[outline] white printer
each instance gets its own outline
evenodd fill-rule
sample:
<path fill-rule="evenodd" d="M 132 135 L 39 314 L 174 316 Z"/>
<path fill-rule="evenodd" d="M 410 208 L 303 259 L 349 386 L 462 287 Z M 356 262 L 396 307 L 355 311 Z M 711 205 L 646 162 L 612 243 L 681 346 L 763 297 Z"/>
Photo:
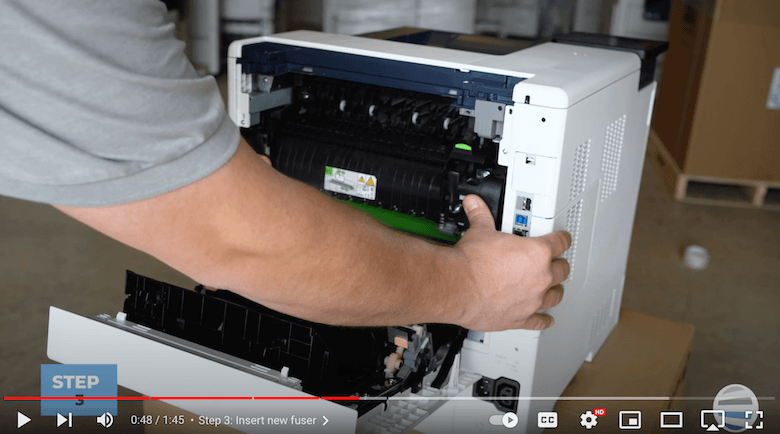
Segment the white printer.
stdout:
<path fill-rule="evenodd" d="M 564 229 L 572 235 L 572 246 L 564 255 L 572 266 L 563 301 L 550 311 L 557 323 L 545 331 L 478 332 L 437 325 L 391 328 L 338 338 L 338 332 L 246 305 L 226 294 L 188 291 L 128 273 L 128 301 L 119 317 L 83 318 L 52 307 L 49 332 L 49 358 L 64 363 L 117 363 L 119 384 L 145 394 L 171 397 L 195 395 L 315 398 L 295 400 L 295 415 L 328 419 L 321 432 L 400 433 L 412 428 L 423 433 L 505 432 L 506 416 L 519 422 L 516 432 L 537 432 L 536 412 L 549 411 L 583 362 L 592 360 L 618 320 L 629 246 L 656 85 L 653 78 L 656 57 L 667 44 L 577 33 L 541 45 L 406 28 L 359 37 L 300 31 L 237 41 L 230 46 L 228 62 L 229 112 L 254 150 L 269 156 L 277 170 L 358 207 L 394 226 L 445 242 L 455 242 L 469 226 L 459 201 L 467 194 L 480 194 L 492 210 L 499 230 L 518 236 L 537 236 Z M 293 401 L 267 399 L 198 401 L 170 399 L 171 404 L 210 417 L 288 414 Z M 261 333 L 228 335 L 234 318 L 248 318 L 257 311 L 258 318 L 271 318 Z M 362 376 L 343 376 L 344 340 L 367 350 L 359 356 Z M 214 345 L 188 337 L 211 321 Z M 267 426 L 230 424 L 242 432 L 269 432 Z M 187 319 L 187 310 L 198 305 L 201 318 Z M 204 315 L 209 305 L 223 316 L 210 320 Z M 280 426 L 273 432 L 300 432 L 300 427 Z M 178 303 L 174 312 L 163 315 L 161 308 Z M 320 399 L 330 392 L 346 399 Z M 271 337 L 283 329 L 289 339 Z M 101 348 L 88 348 L 98 338 Z M 234 353 L 225 342 L 236 342 Z"/>

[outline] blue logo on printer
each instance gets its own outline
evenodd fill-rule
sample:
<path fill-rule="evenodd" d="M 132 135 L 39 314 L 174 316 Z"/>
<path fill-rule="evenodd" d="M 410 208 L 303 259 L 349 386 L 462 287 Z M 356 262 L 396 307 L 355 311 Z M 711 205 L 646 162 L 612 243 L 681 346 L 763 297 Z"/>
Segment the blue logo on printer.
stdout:
<path fill-rule="evenodd" d="M 99 416 L 107 412 L 115 416 L 117 415 L 117 400 L 103 400 L 79 399 L 83 397 L 117 397 L 117 365 L 79 365 L 57 364 L 41 364 L 41 397 L 73 397 L 73 400 L 41 400 L 41 416 L 54 416 L 58 413 L 63 414 L 71 413 L 76 416 Z"/>

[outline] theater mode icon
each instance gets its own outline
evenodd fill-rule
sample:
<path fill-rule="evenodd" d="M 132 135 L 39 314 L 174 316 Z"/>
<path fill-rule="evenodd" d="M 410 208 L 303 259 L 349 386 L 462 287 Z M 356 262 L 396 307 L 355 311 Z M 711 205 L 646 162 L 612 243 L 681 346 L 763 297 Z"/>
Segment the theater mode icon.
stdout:
<path fill-rule="evenodd" d="M 683 428 L 683 423 L 684 415 L 682 411 L 661 411 L 660 416 L 659 427 L 663 429 L 679 429 Z"/>

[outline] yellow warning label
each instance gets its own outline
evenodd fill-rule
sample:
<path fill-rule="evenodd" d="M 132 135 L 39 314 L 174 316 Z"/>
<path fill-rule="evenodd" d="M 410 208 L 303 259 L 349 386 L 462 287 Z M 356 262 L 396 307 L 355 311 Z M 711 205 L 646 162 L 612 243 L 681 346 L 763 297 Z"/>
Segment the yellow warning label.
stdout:
<path fill-rule="evenodd" d="M 374 175 L 352 171 L 335 167 L 328 166 L 325 171 L 325 175 L 323 181 L 323 188 L 328 191 L 358 197 L 369 200 L 376 200 L 377 186 L 378 178 Z"/>

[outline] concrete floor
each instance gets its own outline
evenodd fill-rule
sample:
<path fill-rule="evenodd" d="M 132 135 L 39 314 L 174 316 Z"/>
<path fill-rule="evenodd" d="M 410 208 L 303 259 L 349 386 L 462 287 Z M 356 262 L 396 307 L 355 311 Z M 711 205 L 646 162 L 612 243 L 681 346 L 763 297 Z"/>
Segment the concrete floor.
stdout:
<path fill-rule="evenodd" d="M 696 331 L 685 390 L 685 396 L 712 396 L 728 383 L 746 384 L 759 396 L 780 396 L 780 213 L 759 210 L 726 208 L 675 203 L 650 164 L 645 165 L 628 267 L 623 306 L 667 319 L 695 324 Z M 39 364 L 50 363 L 46 356 L 47 313 L 51 305 L 81 314 L 115 313 L 122 308 L 125 269 L 181 286 L 193 288 L 193 281 L 152 258 L 112 240 L 70 219 L 49 206 L 0 197 L 0 377 L 0 393 L 5 396 L 39 394 Z M 708 247 L 712 258 L 710 268 L 694 272 L 681 265 L 681 250 L 692 242 Z M 37 403 L 4 402 L 0 409 L 0 433 L 16 420 L 16 410 L 22 410 L 35 419 Z M 686 401 L 683 406 L 694 420 L 702 402 Z M 761 407 L 773 407 L 777 416 L 777 401 L 765 401 Z M 137 432 L 137 428 L 123 427 L 116 432 Z M 47 419 L 47 432 L 53 428 L 53 423 Z"/>
<path fill-rule="evenodd" d="M 780 397 L 780 212 L 686 204 L 674 201 L 649 160 L 646 159 L 628 262 L 623 307 L 648 313 L 663 318 L 695 325 L 696 332 L 688 367 L 685 397 L 711 397 L 728 384 L 740 383 L 749 387 L 760 397 Z M 706 270 L 694 271 L 682 265 L 682 251 L 692 243 L 708 248 L 711 258 L 710 266 Z M 761 401 L 761 407 L 769 410 L 766 419 L 775 430 L 780 429 L 780 408 L 777 401 Z M 693 426 L 701 409 L 712 401 L 682 401 L 682 407 Z M 696 425 L 692 432 L 703 432 Z"/>

